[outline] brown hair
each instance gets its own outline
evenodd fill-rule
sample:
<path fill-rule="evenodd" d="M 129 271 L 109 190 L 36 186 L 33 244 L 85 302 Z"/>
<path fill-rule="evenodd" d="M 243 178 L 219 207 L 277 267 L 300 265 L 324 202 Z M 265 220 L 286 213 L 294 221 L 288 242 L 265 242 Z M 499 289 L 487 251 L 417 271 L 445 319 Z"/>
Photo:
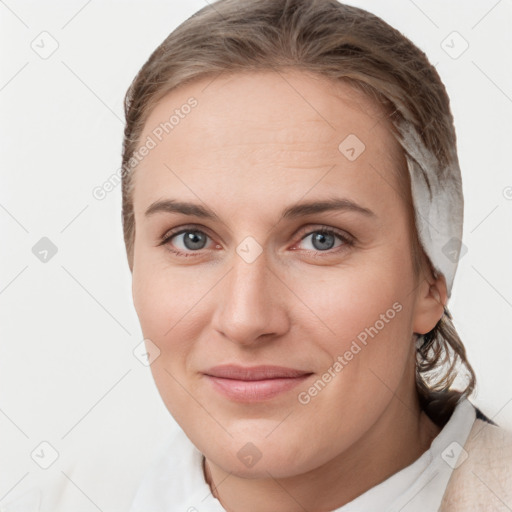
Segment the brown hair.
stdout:
<path fill-rule="evenodd" d="M 130 270 L 133 270 L 135 223 L 133 207 L 133 174 L 137 162 L 133 157 L 147 118 L 157 102 L 172 90 L 191 81 L 223 73 L 292 68 L 350 84 L 381 104 L 391 119 L 403 119 L 418 130 L 425 145 L 444 166 L 450 164 L 456 156 L 456 137 L 448 96 L 439 75 L 424 53 L 401 33 L 370 12 L 340 3 L 336 0 L 220 0 L 196 12 L 165 39 L 139 71 L 127 92 L 125 100 L 126 125 L 124 135 L 122 163 L 122 213 L 124 236 Z M 465 349 L 451 321 L 451 316 L 446 308 L 445 313 L 433 329 L 422 337 L 417 346 L 416 386 L 421 406 L 439 426 L 444 424 L 461 396 L 470 396 L 476 384 L 475 374 L 467 359 Z M 418 275 L 423 267 L 422 258 L 430 264 L 418 240 L 415 221 L 411 213 L 413 232 L 413 263 Z M 465 366 L 469 382 L 463 391 L 449 389 L 458 373 L 458 364 Z M 400 184 L 408 183 L 404 198 L 411 207 L 412 200 L 407 168 L 401 164 L 399 171 Z"/>

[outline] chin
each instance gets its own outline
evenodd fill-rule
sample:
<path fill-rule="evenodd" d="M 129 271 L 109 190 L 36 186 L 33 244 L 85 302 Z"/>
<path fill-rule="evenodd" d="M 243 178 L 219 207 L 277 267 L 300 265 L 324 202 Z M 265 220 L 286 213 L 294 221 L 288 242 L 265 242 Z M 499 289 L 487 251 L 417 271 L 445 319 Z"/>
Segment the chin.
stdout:
<path fill-rule="evenodd" d="M 225 438 L 223 443 L 216 440 L 203 441 L 205 450 L 198 446 L 206 458 L 227 472 L 245 478 L 255 479 L 260 478 L 268 478 L 269 474 L 276 478 L 284 478 L 301 474 L 313 469 L 323 462 L 317 460 L 316 447 L 309 445 L 307 453 L 304 449 L 304 439 L 294 440 L 292 436 L 285 431 L 281 432 L 279 436 L 274 433 L 267 438 L 268 434 L 268 428 L 263 436 L 240 436 L 234 435 L 228 442 Z"/>

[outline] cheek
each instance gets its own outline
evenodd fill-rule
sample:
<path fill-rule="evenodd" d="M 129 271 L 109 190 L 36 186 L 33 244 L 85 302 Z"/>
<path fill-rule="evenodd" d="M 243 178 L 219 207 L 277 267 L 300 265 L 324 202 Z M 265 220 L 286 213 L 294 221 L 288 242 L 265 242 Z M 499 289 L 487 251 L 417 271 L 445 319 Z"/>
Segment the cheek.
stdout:
<path fill-rule="evenodd" d="M 150 339 L 160 350 L 159 356 L 150 366 L 156 383 L 165 401 L 165 395 L 180 395 L 178 381 L 184 383 L 184 379 L 189 377 L 187 373 L 192 357 L 197 349 L 195 341 L 200 339 L 202 330 L 208 326 L 208 318 L 210 314 L 211 292 L 218 277 L 193 271 L 189 268 L 180 271 L 169 267 L 164 262 L 139 259 L 134 267 L 133 278 L 133 300 L 144 338 Z"/>
<path fill-rule="evenodd" d="M 398 295 L 393 286 L 387 288 L 377 287 L 373 293 L 366 293 L 356 296 L 346 288 L 332 285 L 330 297 L 317 302 L 317 306 L 322 306 L 322 320 L 334 331 L 334 335 L 320 336 L 312 331 L 309 336 L 315 341 L 317 353 L 319 348 L 330 357 L 328 363 L 317 369 L 317 378 L 308 388 L 300 389 L 298 414 L 294 418 L 304 427 L 306 439 L 321 427 L 326 439 L 333 440 L 328 446 L 321 443 L 317 456 L 321 456 L 320 450 L 325 449 L 326 458 L 335 445 L 339 450 L 357 440 L 361 433 L 377 420 L 402 386 L 406 369 L 411 366 L 412 344 L 410 337 L 411 323 L 411 305 Z"/>
<path fill-rule="evenodd" d="M 329 270 L 329 276 L 316 281 L 303 275 L 302 285 L 295 284 L 296 292 L 317 316 L 310 324 L 309 338 L 315 341 L 315 345 L 328 355 L 330 362 L 321 370 L 337 377 L 325 376 L 329 383 L 315 401 L 319 411 L 330 402 L 339 404 L 343 403 L 352 410 L 362 407 L 369 401 L 385 401 L 390 392 L 388 388 L 397 389 L 405 368 L 410 363 L 413 307 L 411 290 L 413 275 L 407 270 L 410 263 L 403 260 L 401 250 L 394 253 L 382 251 L 379 258 L 369 258 L 362 264 Z"/>
<path fill-rule="evenodd" d="M 329 269 L 320 280 L 303 273 L 300 280 L 295 280 L 293 287 L 296 293 L 316 316 L 316 324 L 322 328 L 322 332 L 327 332 L 326 327 L 330 334 L 325 339 L 332 352 L 345 348 L 350 341 L 357 338 L 364 343 L 370 329 L 376 335 L 375 326 L 381 339 L 388 339 L 392 344 L 399 332 L 407 331 L 410 326 L 412 293 L 410 293 L 413 282 L 411 273 L 407 271 L 407 262 L 403 263 L 398 257 L 394 263 L 388 256 L 386 265 L 376 261 L 366 261 L 362 264 Z"/>
<path fill-rule="evenodd" d="M 134 265 L 132 280 L 133 303 L 139 318 L 144 335 L 149 337 L 150 334 L 161 340 L 172 337 L 172 329 L 180 324 L 182 318 L 186 323 L 190 315 L 194 315 L 194 306 L 208 290 L 208 283 L 198 277 L 197 273 L 186 271 L 180 272 L 169 267 L 161 256 L 157 258 L 150 254 L 144 254 L 142 250 Z M 157 254 L 160 250 L 152 252 Z"/>
<path fill-rule="evenodd" d="M 189 387 L 190 383 L 186 381 L 186 363 L 194 344 L 189 341 L 196 337 L 194 317 L 194 306 L 201 295 L 201 290 L 179 278 L 179 274 L 170 272 L 155 265 L 142 265 L 140 258 L 134 268 L 133 277 L 133 300 L 143 335 L 158 347 L 159 355 L 151 364 L 150 369 L 158 391 L 169 412 L 178 422 L 185 421 L 190 416 L 199 415 L 200 411 L 191 406 L 189 394 L 184 390 L 183 385 Z"/>

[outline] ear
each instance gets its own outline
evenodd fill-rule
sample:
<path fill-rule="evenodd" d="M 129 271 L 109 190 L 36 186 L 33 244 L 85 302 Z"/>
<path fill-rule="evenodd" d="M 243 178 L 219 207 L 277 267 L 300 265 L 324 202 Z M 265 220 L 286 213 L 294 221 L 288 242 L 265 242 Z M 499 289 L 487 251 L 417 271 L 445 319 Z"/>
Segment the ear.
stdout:
<path fill-rule="evenodd" d="M 447 289 L 445 277 L 441 274 L 435 274 L 429 273 L 429 275 L 423 277 L 423 280 L 419 286 L 417 296 L 413 325 L 413 333 L 425 334 L 432 330 L 443 315 L 445 306 L 447 302 Z"/>

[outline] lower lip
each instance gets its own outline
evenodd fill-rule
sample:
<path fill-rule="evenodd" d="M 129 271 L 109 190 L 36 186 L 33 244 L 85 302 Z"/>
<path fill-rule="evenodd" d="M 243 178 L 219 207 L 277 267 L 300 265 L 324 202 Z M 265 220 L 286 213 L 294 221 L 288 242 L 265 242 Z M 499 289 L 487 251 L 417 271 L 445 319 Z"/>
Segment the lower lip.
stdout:
<path fill-rule="evenodd" d="M 305 381 L 312 374 L 308 374 L 303 376 L 290 378 L 278 378 L 250 381 L 223 378 L 206 375 L 207 379 L 211 383 L 215 390 L 227 397 L 235 401 L 246 402 L 254 402 L 268 400 L 276 396 L 292 389 Z"/>

